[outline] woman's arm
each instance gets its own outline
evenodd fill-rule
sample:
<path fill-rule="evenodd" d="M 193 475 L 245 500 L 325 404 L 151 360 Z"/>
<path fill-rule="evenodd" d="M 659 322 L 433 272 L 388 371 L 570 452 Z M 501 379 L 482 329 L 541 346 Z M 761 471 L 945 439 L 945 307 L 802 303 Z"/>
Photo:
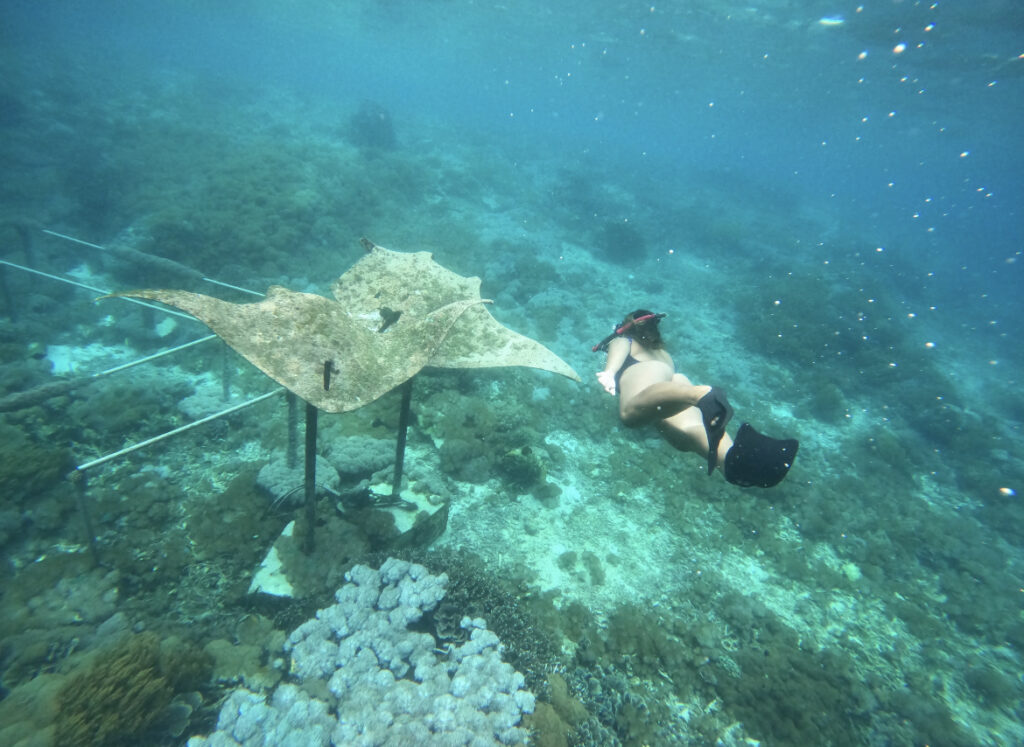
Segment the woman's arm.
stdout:
<path fill-rule="evenodd" d="M 631 341 L 625 338 L 620 337 L 611 341 L 608 346 L 605 368 L 596 374 L 599 382 L 606 391 L 612 395 L 616 394 L 614 375 L 622 366 L 630 352 L 631 346 Z"/>

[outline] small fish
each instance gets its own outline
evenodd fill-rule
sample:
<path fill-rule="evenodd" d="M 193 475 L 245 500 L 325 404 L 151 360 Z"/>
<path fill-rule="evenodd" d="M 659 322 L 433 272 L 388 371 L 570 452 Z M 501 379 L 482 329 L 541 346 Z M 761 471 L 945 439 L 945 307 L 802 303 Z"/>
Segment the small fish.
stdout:
<path fill-rule="evenodd" d="M 842 16 L 836 15 L 831 16 L 825 16 L 820 18 L 817 23 L 821 26 L 826 27 L 836 27 L 845 24 L 845 20 Z"/>

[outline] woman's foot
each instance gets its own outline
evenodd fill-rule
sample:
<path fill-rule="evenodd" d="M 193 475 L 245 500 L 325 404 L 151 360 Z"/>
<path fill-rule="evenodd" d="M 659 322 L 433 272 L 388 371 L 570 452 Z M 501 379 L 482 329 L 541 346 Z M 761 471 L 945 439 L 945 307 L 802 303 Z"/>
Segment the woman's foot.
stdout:
<path fill-rule="evenodd" d="M 729 403 L 724 391 L 716 387 L 710 387 L 707 392 L 698 401 L 696 405 L 701 412 L 704 426 L 708 441 L 708 475 L 712 473 L 718 462 L 718 451 L 719 445 L 726 431 L 726 427 L 733 414 L 733 409 Z"/>

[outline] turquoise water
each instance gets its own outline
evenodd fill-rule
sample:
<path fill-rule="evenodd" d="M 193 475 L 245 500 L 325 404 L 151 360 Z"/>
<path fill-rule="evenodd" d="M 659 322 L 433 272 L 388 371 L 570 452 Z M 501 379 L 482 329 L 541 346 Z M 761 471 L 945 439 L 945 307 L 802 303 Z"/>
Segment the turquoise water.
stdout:
<path fill-rule="evenodd" d="M 0 243 L 3 267 L 0 457 L 0 743 L 13 744 L 177 744 L 215 730 L 221 699 L 238 686 L 266 696 L 290 677 L 283 637 L 328 603 L 350 566 L 401 554 L 451 577 L 451 614 L 483 615 L 541 705 L 527 720 L 536 744 L 1021 744 L 1022 559 L 1020 345 L 1022 114 L 1024 11 L 1009 2 L 578 3 L 323 2 L 6 2 L 0 14 Z M 362 236 L 393 251 L 430 251 L 441 266 L 480 280 L 498 322 L 541 343 L 578 371 L 583 383 L 528 368 L 427 369 L 415 377 L 404 496 L 428 512 L 447 505 L 447 529 L 430 545 L 400 546 L 411 515 L 336 498 L 390 488 L 399 393 L 343 415 L 321 413 L 318 446 L 332 491 L 320 494 L 314 553 L 291 551 L 292 598 L 248 593 L 253 576 L 290 520 L 302 527 L 301 472 L 261 473 L 286 458 L 289 419 L 281 396 L 86 470 L 85 484 L 66 476 L 90 461 L 276 389 L 273 380 L 215 340 L 56 392 L 52 388 L 208 335 L 195 320 L 96 296 L 136 288 L 183 288 L 246 304 L 253 296 L 203 281 L 203 276 L 261 293 L 273 284 L 330 297 L 332 282 L 364 255 Z M 662 330 L 680 372 L 728 390 L 738 417 L 771 435 L 799 437 L 801 453 L 785 482 L 767 491 L 735 488 L 645 430 L 626 430 L 593 376 L 604 360 L 590 349 L 631 309 L 665 312 Z M 195 662 L 184 675 L 168 662 Z M 139 682 L 155 694 L 138 703 Z"/>

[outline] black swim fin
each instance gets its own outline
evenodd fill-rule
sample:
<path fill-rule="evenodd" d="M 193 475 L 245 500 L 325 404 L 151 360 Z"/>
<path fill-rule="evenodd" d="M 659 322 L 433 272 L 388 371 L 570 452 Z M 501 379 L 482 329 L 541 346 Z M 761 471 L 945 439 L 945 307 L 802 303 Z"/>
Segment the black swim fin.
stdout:
<path fill-rule="evenodd" d="M 729 403 L 724 391 L 717 387 L 712 387 L 710 391 L 699 400 L 697 406 L 701 413 L 709 445 L 708 456 L 708 475 L 712 473 L 717 464 L 718 447 L 722 438 L 726 431 L 726 426 L 733 415 L 733 409 Z"/>
<path fill-rule="evenodd" d="M 776 485 L 786 476 L 796 456 L 799 445 L 797 439 L 774 439 L 759 433 L 748 423 L 743 422 L 724 461 L 724 473 L 726 481 L 743 487 L 756 486 L 768 488 Z"/>

